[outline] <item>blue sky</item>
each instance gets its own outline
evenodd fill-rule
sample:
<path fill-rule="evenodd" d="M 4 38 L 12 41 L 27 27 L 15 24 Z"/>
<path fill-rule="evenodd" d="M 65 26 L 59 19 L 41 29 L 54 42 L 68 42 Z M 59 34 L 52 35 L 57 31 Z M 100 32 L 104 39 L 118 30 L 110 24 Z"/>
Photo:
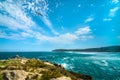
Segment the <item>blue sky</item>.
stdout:
<path fill-rule="evenodd" d="M 83 48 L 96 47 L 107 46 L 116 45 L 120 45 L 120 1 L 118 0 L 0 0 L 0 51 L 49 51 L 58 48 Z"/>

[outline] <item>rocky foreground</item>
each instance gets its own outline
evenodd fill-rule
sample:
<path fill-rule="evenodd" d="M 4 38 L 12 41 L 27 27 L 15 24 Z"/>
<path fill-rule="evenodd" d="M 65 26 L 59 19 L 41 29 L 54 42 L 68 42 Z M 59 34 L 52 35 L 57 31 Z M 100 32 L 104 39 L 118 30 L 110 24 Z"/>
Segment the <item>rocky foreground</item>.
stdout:
<path fill-rule="evenodd" d="M 0 80 L 92 80 L 92 77 L 85 75 L 72 72 L 64 69 L 61 65 L 55 64 L 50 63 L 50 62 L 34 59 L 21 58 L 15 57 L 17 58 L 14 58 L 6 60 L 0 60 Z"/>

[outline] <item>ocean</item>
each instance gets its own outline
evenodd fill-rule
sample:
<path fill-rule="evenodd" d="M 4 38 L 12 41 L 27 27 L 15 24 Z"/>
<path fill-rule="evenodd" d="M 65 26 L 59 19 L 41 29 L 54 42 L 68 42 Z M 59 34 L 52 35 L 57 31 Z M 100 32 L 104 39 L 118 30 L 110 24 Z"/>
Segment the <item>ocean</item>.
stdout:
<path fill-rule="evenodd" d="M 19 55 L 20 57 L 33 58 L 44 60 L 51 61 L 49 62 L 60 64 L 66 68 L 68 70 L 74 71 L 75 72 L 84 74 L 92 76 L 94 80 L 120 80 L 120 52 L 0 52 L 0 57 L 1 61 L 3 59 L 8 59 L 14 57 L 15 55 Z"/>

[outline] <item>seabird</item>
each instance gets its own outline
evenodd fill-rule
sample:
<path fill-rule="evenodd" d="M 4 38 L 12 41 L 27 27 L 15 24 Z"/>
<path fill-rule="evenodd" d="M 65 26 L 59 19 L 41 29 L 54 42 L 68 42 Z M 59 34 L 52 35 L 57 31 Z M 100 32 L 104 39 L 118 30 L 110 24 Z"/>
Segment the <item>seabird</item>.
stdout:
<path fill-rule="evenodd" d="M 40 12 L 36 12 L 37 15 L 43 16 Z"/>

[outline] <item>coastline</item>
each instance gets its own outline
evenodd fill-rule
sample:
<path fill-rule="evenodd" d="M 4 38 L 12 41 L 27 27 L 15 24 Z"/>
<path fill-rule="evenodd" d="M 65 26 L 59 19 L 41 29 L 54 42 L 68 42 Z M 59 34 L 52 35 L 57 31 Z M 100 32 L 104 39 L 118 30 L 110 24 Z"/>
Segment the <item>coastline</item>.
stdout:
<path fill-rule="evenodd" d="M 36 59 L 20 58 L 22 57 L 16 56 L 15 57 L 5 60 L 0 60 L 0 80 L 12 80 L 10 79 L 15 80 L 29 80 L 33 79 L 38 80 L 92 80 L 92 77 L 88 76 L 89 75 L 79 74 L 71 71 L 65 70 L 65 68 L 64 67 L 55 63 L 54 64 L 49 62 L 50 61 L 44 61 Z"/>

